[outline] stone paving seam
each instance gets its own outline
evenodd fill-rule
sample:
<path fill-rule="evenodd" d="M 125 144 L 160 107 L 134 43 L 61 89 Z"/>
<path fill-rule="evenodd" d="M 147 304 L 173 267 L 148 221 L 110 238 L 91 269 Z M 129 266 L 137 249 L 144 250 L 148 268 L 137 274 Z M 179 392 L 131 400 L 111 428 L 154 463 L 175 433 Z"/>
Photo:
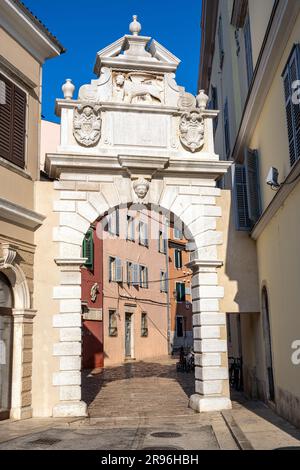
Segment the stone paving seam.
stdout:
<path fill-rule="evenodd" d="M 238 446 L 240 450 L 254 450 L 254 449 L 250 442 L 245 435 L 233 417 L 231 412 L 229 411 L 222 411 L 221 414 L 229 430 Z"/>

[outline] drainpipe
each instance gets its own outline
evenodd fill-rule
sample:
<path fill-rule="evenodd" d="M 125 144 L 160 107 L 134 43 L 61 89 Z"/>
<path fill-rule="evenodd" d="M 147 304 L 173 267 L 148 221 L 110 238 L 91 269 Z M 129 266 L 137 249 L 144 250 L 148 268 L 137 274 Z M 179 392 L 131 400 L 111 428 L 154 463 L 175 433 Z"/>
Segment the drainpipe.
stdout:
<path fill-rule="evenodd" d="M 169 285 L 170 287 L 169 278 L 169 225 L 168 227 L 166 249 L 166 272 L 167 292 L 167 333 L 168 349 L 168 353 L 171 357 L 172 352 L 171 343 L 171 324 L 170 303 L 170 290 Z"/>

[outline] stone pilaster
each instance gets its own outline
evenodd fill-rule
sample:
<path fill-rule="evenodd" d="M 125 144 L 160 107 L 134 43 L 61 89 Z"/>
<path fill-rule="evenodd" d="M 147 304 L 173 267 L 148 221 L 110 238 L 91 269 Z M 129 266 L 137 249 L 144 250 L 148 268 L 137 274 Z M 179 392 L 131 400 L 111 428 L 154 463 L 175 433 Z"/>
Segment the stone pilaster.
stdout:
<path fill-rule="evenodd" d="M 81 399 L 81 295 L 81 279 L 80 266 L 84 263 L 85 259 L 65 259 L 55 260 L 60 267 L 61 273 L 61 281 L 60 286 L 54 288 L 54 298 L 59 300 L 60 310 L 58 314 L 54 316 L 53 323 L 54 328 L 59 328 L 59 343 L 54 344 L 53 350 L 53 354 L 59 358 L 59 370 L 53 374 L 53 385 L 59 387 L 60 401 L 53 409 L 53 417 L 80 416 L 86 416 L 87 412 L 87 406 Z"/>
<path fill-rule="evenodd" d="M 11 401 L 12 403 L 10 417 L 14 419 L 21 419 L 30 418 L 32 415 L 32 378 L 32 363 L 33 321 L 36 314 L 36 311 L 29 309 L 23 310 L 13 309 L 13 356 L 12 379 L 12 396 Z"/>
<path fill-rule="evenodd" d="M 228 396 L 228 376 L 227 353 L 226 320 L 226 315 L 219 312 L 219 301 L 224 295 L 223 288 L 218 285 L 217 268 L 223 264 L 219 262 L 194 260 L 188 265 L 193 271 L 192 287 L 193 309 L 193 321 L 195 364 L 195 394 L 190 397 L 190 407 L 199 412 L 224 410 L 231 408 L 231 402 Z"/>

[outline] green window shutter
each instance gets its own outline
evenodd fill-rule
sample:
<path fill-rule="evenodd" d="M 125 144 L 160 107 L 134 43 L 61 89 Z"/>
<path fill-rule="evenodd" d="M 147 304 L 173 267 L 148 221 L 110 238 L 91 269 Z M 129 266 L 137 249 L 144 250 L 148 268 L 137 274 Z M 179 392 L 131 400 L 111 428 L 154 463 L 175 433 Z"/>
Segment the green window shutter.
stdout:
<path fill-rule="evenodd" d="M 251 229 L 251 222 L 249 218 L 247 197 L 246 178 L 245 169 L 244 165 L 234 165 L 234 189 L 235 213 L 236 229 L 240 231 L 246 231 Z"/>
<path fill-rule="evenodd" d="M 89 229 L 83 240 L 83 246 L 82 248 L 83 258 L 87 258 L 87 261 L 85 262 L 85 266 L 89 268 L 91 270 L 93 270 L 94 266 L 94 248 L 93 233 L 93 229 Z"/>
<path fill-rule="evenodd" d="M 259 167 L 258 154 L 257 150 L 245 149 L 245 166 L 246 182 L 247 194 L 248 212 L 249 218 L 254 225 L 260 217 L 261 213 L 261 197 L 260 192 L 259 171 Z"/>
<path fill-rule="evenodd" d="M 179 269 L 182 268 L 182 251 L 178 249 L 175 249 L 175 267 Z"/>

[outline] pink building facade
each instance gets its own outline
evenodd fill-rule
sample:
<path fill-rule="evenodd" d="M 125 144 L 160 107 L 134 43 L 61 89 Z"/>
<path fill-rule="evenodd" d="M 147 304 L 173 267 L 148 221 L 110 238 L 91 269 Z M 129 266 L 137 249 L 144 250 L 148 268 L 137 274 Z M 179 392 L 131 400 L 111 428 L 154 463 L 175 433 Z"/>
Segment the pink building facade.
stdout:
<path fill-rule="evenodd" d="M 129 211 L 125 208 L 121 208 L 104 218 L 103 263 L 103 313 L 104 335 L 104 366 L 123 362 L 127 360 L 140 360 L 168 355 L 168 330 L 167 279 L 166 245 L 164 229 L 156 212 L 145 210 L 141 212 L 133 210 Z"/>

